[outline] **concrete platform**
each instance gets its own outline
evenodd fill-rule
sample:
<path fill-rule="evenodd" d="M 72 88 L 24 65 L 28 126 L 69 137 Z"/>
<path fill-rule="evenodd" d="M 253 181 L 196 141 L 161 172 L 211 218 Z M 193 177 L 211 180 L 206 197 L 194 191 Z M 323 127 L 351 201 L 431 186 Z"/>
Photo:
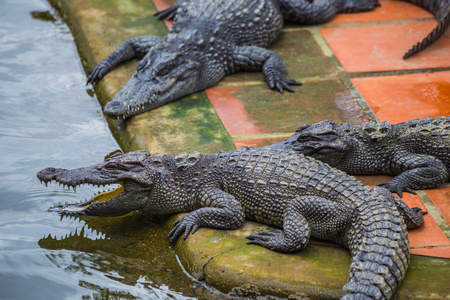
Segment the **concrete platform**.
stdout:
<path fill-rule="evenodd" d="M 278 53 L 287 65 L 288 76 L 303 83 L 294 94 L 286 93 L 282 95 L 268 88 L 261 73 L 240 73 L 227 77 L 213 87 L 125 121 L 108 120 L 111 130 L 125 152 L 144 148 L 153 154 L 160 153 L 174 154 L 193 151 L 208 154 L 243 146 L 261 146 L 280 141 L 293 133 L 299 125 L 329 119 L 339 122 L 364 123 L 368 121 L 388 121 L 392 123 L 429 116 L 450 115 L 450 30 L 443 38 L 421 53 L 405 61 L 400 58 L 410 46 L 424 37 L 436 24 L 431 15 L 419 8 L 405 2 L 381 0 L 382 7 L 372 12 L 339 16 L 329 23 L 318 26 L 303 26 L 287 23 L 280 37 L 270 48 Z M 235 287 L 247 288 L 256 287 L 261 293 L 285 297 L 296 294 L 316 298 L 336 298 L 343 294 L 339 291 L 346 282 L 350 259 L 348 251 L 340 247 L 315 241 L 303 252 L 288 255 L 275 253 L 260 247 L 245 245 L 245 236 L 266 226 L 246 221 L 242 229 L 231 231 L 202 229 L 184 241 L 179 241 L 175 248 L 185 269 L 193 276 L 227 293 Z M 70 27 L 75 38 L 83 66 L 87 72 L 108 55 L 122 42 L 132 37 L 142 35 L 165 35 L 171 22 L 159 22 L 153 15 L 157 10 L 166 8 L 176 1 L 168 0 L 141 1 L 137 0 L 50 0 Z M 408 205 L 421 207 L 429 212 L 425 217 L 425 226 L 410 232 L 411 250 L 411 263 L 406 277 L 395 296 L 400 299 L 440 299 L 450 297 L 450 287 L 447 279 L 450 275 L 450 183 L 442 187 L 424 191 L 417 191 L 417 195 L 406 194 L 403 198 Z M 104 106 L 125 83 L 134 72 L 137 60 L 122 65 L 106 76 L 96 87 L 96 96 Z M 384 176 L 359 177 L 368 185 L 384 181 Z M 167 233 L 174 219 L 167 220 Z M 95 227 L 102 228 L 97 219 Z"/>

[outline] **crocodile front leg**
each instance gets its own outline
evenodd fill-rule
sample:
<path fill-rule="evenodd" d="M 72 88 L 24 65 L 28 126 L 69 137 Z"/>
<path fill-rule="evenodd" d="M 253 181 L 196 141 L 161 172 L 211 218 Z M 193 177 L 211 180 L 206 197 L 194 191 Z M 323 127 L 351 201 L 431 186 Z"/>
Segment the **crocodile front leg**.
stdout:
<path fill-rule="evenodd" d="M 253 234 L 246 237 L 251 240 L 246 244 L 254 244 L 259 245 L 274 251 L 283 252 L 290 252 L 299 251 L 305 248 L 309 241 L 311 235 L 318 238 L 332 240 L 344 244 L 346 243 L 340 239 L 351 219 L 351 215 L 348 211 L 340 205 L 324 198 L 313 196 L 304 196 L 293 199 L 287 206 L 284 211 L 283 230 L 277 230 L 272 232 L 262 231 L 257 234 Z"/>
<path fill-rule="evenodd" d="M 268 84 L 271 89 L 276 89 L 281 93 L 285 90 L 290 92 L 294 92 L 290 85 L 302 85 L 294 80 L 286 77 L 286 69 L 280 57 L 275 52 L 262 48 L 254 46 L 237 46 L 232 53 L 230 65 L 233 66 L 233 71 L 228 73 L 233 73 L 240 70 L 249 71 L 260 71 L 262 70 Z"/>
<path fill-rule="evenodd" d="M 197 198 L 197 207 L 200 207 L 182 218 L 174 222 L 173 226 L 174 228 L 169 232 L 170 243 L 174 244 L 180 235 L 184 233 L 183 239 L 186 239 L 190 233 L 194 234 L 199 227 L 205 227 L 221 229 L 236 229 L 241 225 L 245 218 L 244 212 L 240 202 L 236 200 L 233 196 L 217 188 L 206 188 L 201 191 Z"/>
<path fill-rule="evenodd" d="M 386 188 L 392 192 L 398 194 L 401 198 L 403 191 L 414 193 L 413 189 L 426 189 L 435 187 L 441 185 L 449 179 L 449 171 L 445 165 L 440 160 L 428 155 L 406 153 L 405 151 L 399 151 L 393 156 L 390 166 L 391 174 L 399 174 L 391 180 L 387 182 L 381 183 L 378 185 Z"/>
<path fill-rule="evenodd" d="M 137 58 L 141 59 L 146 55 L 151 48 L 161 41 L 161 39 L 155 36 L 140 36 L 128 40 L 119 45 L 108 57 L 104 59 L 93 69 L 92 69 L 88 75 L 87 83 L 90 83 L 94 84 L 108 73 L 113 70 L 116 66 L 125 61 L 129 60 L 133 58 Z"/>

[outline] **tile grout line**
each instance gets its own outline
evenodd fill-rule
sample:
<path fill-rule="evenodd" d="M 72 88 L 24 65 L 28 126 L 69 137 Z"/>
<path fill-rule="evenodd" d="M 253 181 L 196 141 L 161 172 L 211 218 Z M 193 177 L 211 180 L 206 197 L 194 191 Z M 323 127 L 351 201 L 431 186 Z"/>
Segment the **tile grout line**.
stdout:
<path fill-rule="evenodd" d="M 424 73 L 428 74 L 429 73 L 436 73 L 441 72 L 450 71 L 450 67 L 439 67 L 437 68 L 414 69 L 401 69 L 381 71 L 367 72 L 358 72 L 348 73 L 351 79 L 352 78 L 360 78 L 379 77 L 383 77 L 401 75 L 417 74 Z"/>
<path fill-rule="evenodd" d="M 444 233 L 449 240 L 450 240 L 450 226 L 445 220 L 438 209 L 430 199 L 424 190 L 417 190 L 416 192 L 422 202 L 426 208 L 428 212 L 433 218 L 436 222 L 439 227 Z"/>
<path fill-rule="evenodd" d="M 342 81 L 350 93 L 353 98 L 361 109 L 369 121 L 379 123 L 378 119 L 374 113 L 372 109 L 367 102 L 354 85 L 351 80 L 350 75 L 342 66 L 325 40 L 319 30 L 319 26 L 312 26 L 306 29 L 311 33 L 313 38 L 321 50 L 324 55 L 328 58 L 332 66 L 337 70 L 338 76 Z"/>
<path fill-rule="evenodd" d="M 311 28 L 320 28 L 318 29 L 327 28 L 347 28 L 352 27 L 375 26 L 379 25 L 400 24 L 405 24 L 417 22 L 423 22 L 436 21 L 436 19 L 430 17 L 430 18 L 409 19 L 391 20 L 364 22 L 345 23 L 341 24 L 327 24 L 309 25 L 305 25 L 299 24 L 299 27 L 282 28 L 282 32 L 290 32 L 302 30 L 308 30 Z M 296 25 L 295 22 L 291 24 Z"/>
<path fill-rule="evenodd" d="M 425 246 L 422 246 L 410 247 L 410 249 L 426 249 L 431 247 L 436 248 L 441 248 L 450 247 L 450 245 L 429 245 Z M 432 256 L 435 257 L 440 257 L 438 256 Z"/>

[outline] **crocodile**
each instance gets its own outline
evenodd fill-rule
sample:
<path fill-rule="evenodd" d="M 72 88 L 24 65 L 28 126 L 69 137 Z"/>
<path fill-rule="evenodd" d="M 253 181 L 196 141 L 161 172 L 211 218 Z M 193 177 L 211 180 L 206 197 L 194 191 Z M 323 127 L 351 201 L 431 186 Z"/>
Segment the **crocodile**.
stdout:
<path fill-rule="evenodd" d="M 426 48 L 438 40 L 445 33 L 448 28 L 450 24 L 450 0 L 403 0 L 423 8 L 429 12 L 434 15 L 435 19 L 437 20 L 437 24 L 435 28 L 421 41 L 416 44 L 404 54 L 403 59 L 406 59 L 418 53 Z"/>
<path fill-rule="evenodd" d="M 120 183 L 123 187 L 123 192 L 109 201 L 97 203 L 92 199 L 84 203 L 64 206 L 60 211 L 63 215 L 86 216 L 119 216 L 135 211 L 148 215 L 162 215 L 189 212 L 175 222 L 169 234 L 170 243 L 174 244 L 181 236 L 185 239 L 202 227 L 221 229 L 236 229 L 247 219 L 282 228 L 274 231 L 263 231 L 249 235 L 247 244 L 259 245 L 271 250 L 285 253 L 303 250 L 307 246 L 310 236 L 330 240 L 349 249 L 352 257 L 348 281 L 343 289 L 346 294 L 343 299 L 359 299 L 366 296 L 375 299 L 390 299 L 407 272 L 409 260 L 409 243 L 406 229 L 423 226 L 423 212 L 418 208 L 411 208 L 384 188 L 364 186 L 361 182 L 343 172 L 312 158 L 280 150 L 248 148 L 240 150 L 204 155 L 198 153 L 171 155 L 151 155 L 144 150 L 125 153 L 117 153 L 94 166 L 70 170 L 58 168 L 47 168 L 37 172 L 37 177 L 46 184 L 52 181 L 75 188 L 82 184 L 106 185 Z"/>
<path fill-rule="evenodd" d="M 428 117 L 422 120 L 416 119 L 397 124 L 391 124 L 385 121 L 380 124 L 371 122 L 364 125 L 355 125 L 347 123 L 337 124 L 329 120 L 323 121 L 312 125 L 304 124 L 300 126 L 292 136 L 281 142 L 266 147 L 274 149 L 281 149 L 313 157 L 347 173 L 355 175 L 386 174 L 395 176 L 392 180 L 378 184 L 401 196 L 403 191 L 414 193 L 413 189 L 427 189 L 439 186 L 450 179 L 450 117 Z"/>
<path fill-rule="evenodd" d="M 240 71 L 262 71 L 270 88 L 281 91 L 295 92 L 291 86 L 301 84 L 296 81 L 286 77 L 286 69 L 281 59 L 276 53 L 264 48 L 271 44 L 281 32 L 285 19 L 310 24 L 323 22 L 332 18 L 336 13 L 364 11 L 371 10 L 379 6 L 378 0 L 344 0 L 336 1 L 302 0 L 261 0 L 257 1 L 239 0 L 230 1 L 220 0 L 180 0 L 168 9 L 156 14 L 159 19 L 174 19 L 173 27 L 165 37 L 147 36 L 135 37 L 122 43 L 106 58 L 99 63 L 88 75 L 87 83 L 94 84 L 122 62 L 135 58 L 141 59 L 137 65 L 136 71 L 125 85 L 104 108 L 105 115 L 124 119 L 155 108 L 185 96 L 205 89 L 212 86 L 225 76 Z"/>

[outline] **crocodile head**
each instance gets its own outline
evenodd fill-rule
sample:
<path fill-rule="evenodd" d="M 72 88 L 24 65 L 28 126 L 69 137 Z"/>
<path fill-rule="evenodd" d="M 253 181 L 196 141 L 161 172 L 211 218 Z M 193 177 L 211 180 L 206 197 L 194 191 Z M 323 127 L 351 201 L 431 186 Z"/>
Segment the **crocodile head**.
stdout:
<path fill-rule="evenodd" d="M 78 185 L 85 184 L 100 185 L 121 184 L 123 188 L 123 192 L 110 200 L 103 202 L 97 202 L 94 198 L 84 203 L 73 205 L 69 205 L 61 209 L 61 214 L 67 215 L 86 216 L 118 216 L 126 214 L 133 211 L 142 209 L 147 202 L 147 198 L 149 193 L 152 189 L 155 170 L 149 166 L 151 159 L 150 154 L 146 151 L 136 151 L 125 154 L 115 154 L 101 163 L 90 167 L 80 168 L 71 170 L 56 168 L 47 168 L 42 170 L 37 173 L 38 178 L 47 185 L 50 181 L 55 181 L 66 186 L 72 187 L 75 190 Z"/>
<path fill-rule="evenodd" d="M 311 125 L 305 124 L 301 125 L 291 137 L 279 143 L 268 146 L 268 147 L 276 149 L 282 149 L 286 151 L 291 151 L 318 159 L 332 166 L 337 166 L 343 159 L 349 150 L 349 144 L 343 140 L 333 121 L 327 120 Z"/>
<path fill-rule="evenodd" d="M 126 84 L 105 107 L 103 112 L 110 117 L 121 118 L 124 119 L 155 108 L 174 100 L 198 91 L 203 89 L 201 77 L 201 65 L 189 51 L 183 51 L 183 42 L 172 42 L 171 44 L 163 43 L 151 49 L 138 63 L 136 71 Z"/>

